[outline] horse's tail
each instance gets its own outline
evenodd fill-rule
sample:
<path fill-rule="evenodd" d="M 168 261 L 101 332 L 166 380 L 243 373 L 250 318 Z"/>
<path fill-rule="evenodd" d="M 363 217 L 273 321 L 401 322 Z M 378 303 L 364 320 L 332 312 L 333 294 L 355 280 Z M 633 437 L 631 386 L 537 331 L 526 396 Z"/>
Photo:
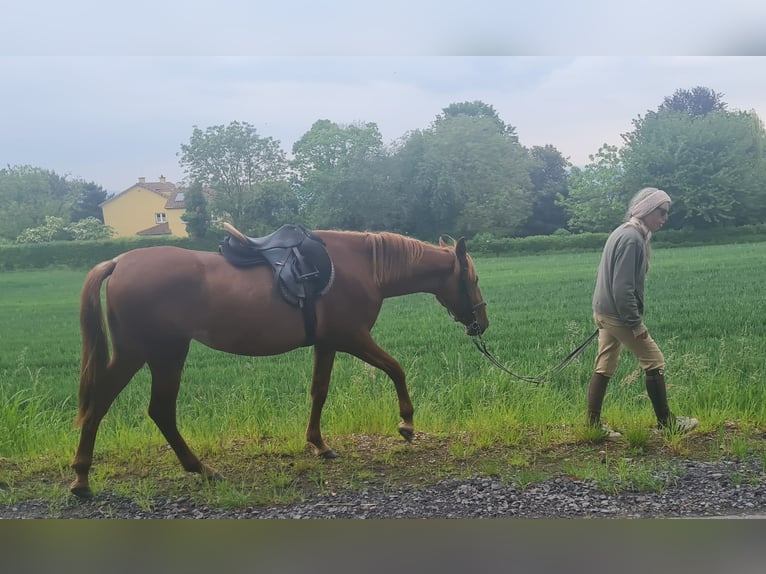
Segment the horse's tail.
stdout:
<path fill-rule="evenodd" d="M 79 409 L 74 426 L 79 427 L 89 411 L 93 406 L 93 390 L 96 383 L 106 370 L 109 358 L 108 342 L 101 300 L 101 287 L 105 279 L 113 273 L 117 263 L 114 259 L 97 264 L 89 273 L 86 278 L 81 293 L 80 318 L 82 341 L 82 355 L 79 390 Z"/>

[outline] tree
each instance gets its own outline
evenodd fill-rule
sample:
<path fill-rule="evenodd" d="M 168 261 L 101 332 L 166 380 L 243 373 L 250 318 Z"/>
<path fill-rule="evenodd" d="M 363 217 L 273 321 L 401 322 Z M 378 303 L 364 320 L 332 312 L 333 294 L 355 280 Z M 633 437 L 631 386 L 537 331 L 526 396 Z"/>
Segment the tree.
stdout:
<path fill-rule="evenodd" d="M 288 182 L 282 181 L 270 181 L 258 186 L 256 190 L 255 200 L 250 204 L 246 213 L 247 219 L 252 222 L 250 229 L 254 235 L 265 235 L 283 224 L 300 221 L 299 210 L 299 203 L 296 195 Z"/>
<path fill-rule="evenodd" d="M 604 144 L 595 155 L 590 155 L 588 164 L 583 168 L 573 167 L 568 180 L 569 193 L 568 197 L 561 196 L 557 202 L 569 213 L 568 227 L 573 231 L 588 232 L 608 232 L 623 219 L 626 211 L 628 198 L 623 185 L 623 163 L 618 147 Z"/>
<path fill-rule="evenodd" d="M 312 205 L 312 221 L 316 226 L 324 228 L 330 227 L 346 229 L 406 232 L 402 225 L 404 206 L 397 201 L 396 190 L 389 175 L 390 157 L 380 156 L 357 161 L 347 166 L 322 175 L 317 181 L 323 190 Z"/>
<path fill-rule="evenodd" d="M 644 118 L 637 126 L 623 152 L 625 167 L 625 185 L 635 189 L 648 185 L 664 188 L 673 199 L 673 207 L 667 226 L 671 228 L 689 227 L 698 228 L 727 225 L 739 225 L 762 222 L 766 216 L 766 156 L 764 152 L 766 133 L 760 119 L 752 112 L 713 111 L 703 116 L 693 116 L 688 113 L 665 109 Z"/>
<path fill-rule="evenodd" d="M 761 222 L 766 216 L 766 177 L 764 145 L 766 136 L 762 122 L 754 112 L 728 111 L 722 95 L 706 87 L 697 87 L 690 90 L 677 90 L 672 97 L 665 98 L 657 110 L 633 121 L 634 130 L 622 136 L 626 144 L 622 153 L 625 167 L 624 185 L 636 189 L 648 185 L 664 188 L 673 197 L 673 207 L 667 226 L 671 228 L 689 227 L 696 228 Z"/>
<path fill-rule="evenodd" d="M 430 131 L 415 130 L 406 134 L 392 145 L 390 152 L 381 167 L 381 196 L 385 193 L 386 200 L 385 217 L 388 223 L 382 228 L 434 241 L 433 226 L 429 223 L 431 214 L 428 210 L 428 198 L 423 196 L 420 188 L 417 184 L 420 180 L 420 172 L 428 145 Z"/>
<path fill-rule="evenodd" d="M 625 145 L 621 148 L 604 146 L 584 170 L 573 168 L 569 181 L 569 198 L 561 201 L 570 215 L 570 225 L 573 229 L 606 231 L 619 220 L 619 212 L 624 211 L 631 196 L 643 187 L 657 187 L 669 192 L 673 202 L 667 228 L 698 228 L 759 223 L 766 220 L 766 132 L 760 118 L 753 112 L 729 111 L 720 94 L 708 88 L 698 87 L 691 90 L 678 90 L 657 108 L 633 120 L 633 130 L 621 136 Z"/>
<path fill-rule="evenodd" d="M 0 170 L 0 239 L 13 240 L 25 229 L 43 225 L 46 216 L 54 216 L 69 221 L 74 197 L 70 184 L 66 179 L 52 171 L 27 165 L 11 166 Z"/>
<path fill-rule="evenodd" d="M 97 219 L 103 223 L 103 214 L 100 206 L 107 198 L 107 192 L 102 187 L 93 182 L 76 181 L 71 184 L 74 192 L 74 202 L 71 213 L 71 221 L 76 222 L 91 217 Z"/>
<path fill-rule="evenodd" d="M 213 190 L 211 210 L 214 214 L 229 220 L 244 232 L 248 232 L 259 223 L 249 218 L 252 213 L 257 212 L 258 191 L 261 186 L 281 181 L 287 181 L 287 159 L 278 142 L 269 137 L 260 137 L 253 126 L 244 122 L 233 122 L 226 126 L 221 125 L 209 127 L 204 131 L 195 126 L 189 143 L 181 146 L 180 163 L 191 180 L 209 187 Z"/>
<path fill-rule="evenodd" d="M 453 103 L 443 109 L 441 114 L 436 118 L 435 123 L 436 124 L 449 118 L 453 118 L 461 116 L 466 116 L 476 118 L 486 118 L 492 121 L 497 127 L 501 134 L 508 136 L 514 141 L 518 142 L 518 138 L 516 134 L 516 128 L 504 122 L 492 105 L 487 104 L 478 100 L 471 102 L 467 102 Z"/>
<path fill-rule="evenodd" d="M 567 223 L 567 214 L 559 202 L 568 198 L 568 173 L 569 161 L 552 145 L 534 146 L 529 152 L 531 161 L 530 172 L 532 187 L 531 195 L 532 199 L 532 213 L 524 227 L 523 234 L 528 235 L 550 234 L 559 229 L 565 228 Z"/>
<path fill-rule="evenodd" d="M 292 150 L 294 158 L 291 165 L 297 172 L 303 181 L 313 172 L 326 172 L 334 168 L 346 166 L 354 161 L 361 160 L 380 154 L 383 149 L 382 138 L 377 125 L 373 123 L 364 123 L 352 124 L 343 126 L 325 119 L 316 121 L 311 127 L 299 140 L 294 143 Z"/>
<path fill-rule="evenodd" d="M 396 154 L 404 157 L 400 164 L 409 166 L 410 179 L 404 183 L 409 195 L 405 200 L 410 215 L 411 232 L 418 237 L 433 238 L 445 233 L 473 237 L 476 233 L 485 232 L 500 236 L 511 236 L 519 233 L 530 212 L 531 205 L 528 155 L 513 136 L 499 129 L 496 121 L 492 117 L 459 114 L 438 118 L 429 130 L 413 133 Z"/>
<path fill-rule="evenodd" d="M 385 155 L 384 145 L 377 125 L 373 123 L 360 123 L 343 126 L 326 120 L 318 120 L 293 146 L 294 159 L 291 164 L 296 175 L 295 184 L 300 194 L 300 208 L 305 218 L 313 226 L 352 229 L 363 229 L 373 227 L 380 221 L 378 217 L 381 198 L 372 166 L 378 166 Z"/>
<path fill-rule="evenodd" d="M 664 98 L 663 103 L 659 106 L 658 111 L 666 110 L 671 111 L 685 113 L 693 117 L 701 117 L 713 112 L 722 111 L 726 111 L 727 105 L 723 100 L 723 94 L 702 86 L 698 86 L 691 89 L 677 89 L 672 96 Z"/>
<path fill-rule="evenodd" d="M 202 184 L 198 181 L 195 181 L 186 192 L 184 200 L 185 206 L 185 213 L 180 217 L 185 224 L 187 232 L 192 239 L 203 239 L 206 235 L 209 228 L 211 219 L 208 207 L 208 203 L 204 193 Z"/>
<path fill-rule="evenodd" d="M 667 117 L 675 113 L 690 119 L 702 117 L 714 112 L 724 112 L 728 105 L 722 100 L 723 94 L 716 92 L 712 89 L 698 86 L 690 90 L 684 89 L 677 89 L 673 95 L 665 98 L 656 111 L 648 111 L 645 117 L 639 116 L 632 121 L 633 131 L 620 135 L 627 146 L 640 146 L 644 125 L 648 122 L 654 122 L 659 117 Z"/>

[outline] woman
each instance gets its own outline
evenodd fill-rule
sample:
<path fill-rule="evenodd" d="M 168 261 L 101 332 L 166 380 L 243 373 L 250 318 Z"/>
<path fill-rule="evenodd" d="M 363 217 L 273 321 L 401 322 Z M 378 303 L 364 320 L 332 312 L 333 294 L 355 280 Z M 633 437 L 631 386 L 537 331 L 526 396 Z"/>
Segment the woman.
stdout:
<path fill-rule="evenodd" d="M 601 409 L 608 382 L 616 371 L 623 345 L 633 353 L 646 374 L 646 388 L 657 418 L 659 428 L 688 431 L 698 426 L 697 418 L 674 416 L 668 406 L 664 375 L 665 361 L 662 353 L 643 323 L 645 275 L 649 267 L 651 234 L 661 228 L 667 220 L 671 199 L 665 191 L 655 188 L 643 188 L 631 200 L 626 221 L 612 232 L 605 245 L 598 270 L 593 300 L 594 319 L 599 330 L 599 349 L 588 391 L 588 424 L 598 428 L 610 439 L 622 436 L 600 423 Z"/>

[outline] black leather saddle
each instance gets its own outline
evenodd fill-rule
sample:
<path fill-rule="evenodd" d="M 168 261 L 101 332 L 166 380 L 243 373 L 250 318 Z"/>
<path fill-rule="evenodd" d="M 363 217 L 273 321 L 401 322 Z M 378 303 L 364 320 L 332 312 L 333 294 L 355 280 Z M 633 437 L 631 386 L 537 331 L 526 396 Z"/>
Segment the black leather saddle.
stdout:
<path fill-rule="evenodd" d="M 299 225 L 286 224 L 267 236 L 255 238 L 244 235 L 228 223 L 224 223 L 224 227 L 228 234 L 219 245 L 219 251 L 231 265 L 239 267 L 249 267 L 268 264 L 274 272 L 275 289 L 290 304 L 303 310 L 308 346 L 313 344 L 316 333 L 316 319 L 315 300 L 330 290 L 334 277 L 334 268 L 324 243 L 317 235 Z"/>

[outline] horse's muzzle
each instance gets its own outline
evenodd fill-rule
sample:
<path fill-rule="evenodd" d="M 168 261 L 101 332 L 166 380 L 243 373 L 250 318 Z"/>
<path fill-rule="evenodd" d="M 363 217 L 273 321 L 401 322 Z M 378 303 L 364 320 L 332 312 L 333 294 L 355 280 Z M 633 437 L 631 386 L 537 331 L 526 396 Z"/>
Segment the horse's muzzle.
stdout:
<path fill-rule="evenodd" d="M 489 327 L 489 322 L 484 311 L 486 307 L 486 302 L 482 300 L 478 303 L 472 306 L 471 312 L 472 318 L 470 322 L 464 322 L 466 335 L 473 336 L 477 336 L 482 334 Z"/>
<path fill-rule="evenodd" d="M 477 336 L 483 334 L 487 327 L 488 327 L 488 323 L 483 326 L 476 321 L 473 322 L 465 326 L 465 333 L 470 336 Z"/>

